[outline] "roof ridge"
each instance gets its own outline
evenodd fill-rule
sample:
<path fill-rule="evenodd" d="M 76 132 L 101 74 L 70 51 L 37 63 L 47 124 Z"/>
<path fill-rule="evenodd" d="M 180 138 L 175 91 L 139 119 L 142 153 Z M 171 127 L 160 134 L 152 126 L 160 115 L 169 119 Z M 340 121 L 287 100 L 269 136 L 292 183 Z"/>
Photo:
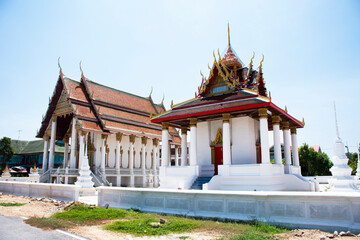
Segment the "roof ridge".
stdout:
<path fill-rule="evenodd" d="M 86 79 L 87 81 L 96 85 L 100 87 L 104 87 L 111 90 L 118 92 L 119 92 L 132 96 L 143 99 L 147 101 L 149 101 L 149 98 L 147 97 L 145 97 L 131 93 L 111 87 L 107 86 L 91 80 L 87 79 Z"/>

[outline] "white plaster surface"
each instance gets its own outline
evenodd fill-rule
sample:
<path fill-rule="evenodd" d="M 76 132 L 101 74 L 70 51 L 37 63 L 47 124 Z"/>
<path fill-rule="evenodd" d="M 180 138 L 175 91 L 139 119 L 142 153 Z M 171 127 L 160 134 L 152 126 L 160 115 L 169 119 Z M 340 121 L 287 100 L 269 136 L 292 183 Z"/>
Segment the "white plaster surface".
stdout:
<path fill-rule="evenodd" d="M 255 219 L 273 224 L 281 224 L 293 228 L 318 228 L 326 231 L 341 230 L 350 231 L 354 233 L 360 233 L 360 193 L 345 193 L 293 192 L 231 191 L 215 191 L 185 190 L 143 189 L 110 187 L 98 187 L 98 205 L 101 206 L 108 204 L 113 208 L 121 208 L 125 209 L 134 208 L 142 211 L 172 214 L 179 214 L 189 216 L 217 218 L 244 220 L 250 220 Z"/>
<path fill-rule="evenodd" d="M 256 153 L 255 124 L 255 120 L 249 117 L 242 117 L 238 118 L 231 118 L 231 127 L 232 149 L 231 147 L 232 154 L 231 159 L 232 157 L 232 164 L 256 164 Z"/>
<path fill-rule="evenodd" d="M 34 197 L 48 197 L 57 199 L 61 200 L 74 201 L 78 200 L 79 191 L 79 187 L 75 185 L 56 184 L 36 183 L 29 183 L 25 182 L 21 183 L 17 182 L 0 182 L 0 192 L 10 194 L 27 196 Z"/>

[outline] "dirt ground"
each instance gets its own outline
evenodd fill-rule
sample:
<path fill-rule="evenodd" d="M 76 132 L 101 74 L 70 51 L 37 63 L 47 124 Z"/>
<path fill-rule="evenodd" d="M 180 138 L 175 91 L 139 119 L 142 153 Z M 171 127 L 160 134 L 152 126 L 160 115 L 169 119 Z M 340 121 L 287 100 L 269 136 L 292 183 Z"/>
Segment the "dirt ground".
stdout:
<path fill-rule="evenodd" d="M 0 206 L 0 215 L 9 216 L 13 216 L 29 218 L 34 216 L 39 217 L 50 217 L 54 212 L 63 211 L 64 207 L 72 203 L 67 202 L 63 202 L 46 198 L 33 198 L 29 197 L 8 195 L 0 193 L 0 203 L 26 203 L 25 205 L 17 207 L 4 207 Z M 120 239 L 143 240 L 151 239 L 152 240 L 159 239 L 166 240 L 164 239 L 175 240 L 183 239 L 192 240 L 204 240 L 217 239 L 222 237 L 219 233 L 211 232 L 195 232 L 153 237 L 133 237 L 128 234 L 116 233 L 108 231 L 102 229 L 102 225 L 98 225 L 94 226 L 78 226 L 67 230 L 67 231 L 86 238 L 94 240 L 116 240 Z M 284 239 L 298 240 L 331 239 L 342 239 L 347 240 L 360 239 L 358 236 L 335 236 L 331 233 L 324 232 L 317 230 L 303 230 L 293 230 L 287 233 L 275 235 L 275 239 L 283 240 Z"/>

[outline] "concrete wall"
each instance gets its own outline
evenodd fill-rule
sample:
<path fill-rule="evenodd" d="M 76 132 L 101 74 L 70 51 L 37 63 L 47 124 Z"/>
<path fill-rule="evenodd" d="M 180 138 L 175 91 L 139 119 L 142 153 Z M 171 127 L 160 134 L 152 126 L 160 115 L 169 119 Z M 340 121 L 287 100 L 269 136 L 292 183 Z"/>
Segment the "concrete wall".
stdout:
<path fill-rule="evenodd" d="M 17 195 L 35 197 L 47 197 L 56 199 L 60 200 L 73 201 L 77 201 L 79 193 L 79 187 L 74 185 L 54 184 L 39 183 L 13 182 L 0 182 L 0 192 Z"/>
<path fill-rule="evenodd" d="M 302 192 L 250 192 L 221 191 L 171 190 L 135 189 L 112 187 L 98 187 L 98 205 L 101 206 L 108 204 L 113 208 L 121 208 L 125 209 L 134 208 L 147 212 L 152 212 L 201 217 L 248 220 L 256 219 L 271 224 L 281 224 L 293 228 L 316 228 L 327 231 L 336 231 L 349 230 L 355 233 L 360 233 L 360 193 L 320 193 L 316 192 L 312 193 Z"/>

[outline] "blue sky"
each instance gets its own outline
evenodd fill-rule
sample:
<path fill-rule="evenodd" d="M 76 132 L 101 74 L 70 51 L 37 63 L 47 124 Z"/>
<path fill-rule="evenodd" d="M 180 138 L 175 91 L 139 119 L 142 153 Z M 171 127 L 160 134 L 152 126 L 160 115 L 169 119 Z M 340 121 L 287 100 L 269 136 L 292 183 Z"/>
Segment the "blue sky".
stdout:
<path fill-rule="evenodd" d="M 160 102 L 165 93 L 165 105 L 168 109 L 172 99 L 176 103 L 192 98 L 201 81 L 200 70 L 207 76 L 208 72 L 207 65 L 213 63 L 212 51 L 219 49 L 222 53 L 227 45 L 227 23 L 230 22 L 232 46 L 245 64 L 249 63 L 253 52 L 255 52 L 255 67 L 259 65 L 263 53 L 265 57 L 263 66 L 266 86 L 271 93 L 273 102 L 280 107 L 287 106 L 290 114 L 299 119 L 305 118 L 306 127 L 298 131 L 300 143 L 306 142 L 312 145 L 319 145 L 330 154 L 335 137 L 333 102 L 336 101 L 340 135 L 353 152 L 360 141 L 359 109 L 360 97 L 360 1 L 353 0 L 323 1 L 175 1 L 69 1 L 20 1 L 0 0 L 0 111 L 0 135 L 18 139 L 18 130 L 22 130 L 20 139 L 30 140 L 35 138 L 36 131 L 40 126 L 42 116 L 46 111 L 49 98 L 52 94 L 59 72 L 57 61 L 59 55 L 64 74 L 75 79 L 80 80 L 79 62 L 81 61 L 85 76 L 96 82 L 143 96 L 148 96 L 152 86 L 154 102 Z"/>

